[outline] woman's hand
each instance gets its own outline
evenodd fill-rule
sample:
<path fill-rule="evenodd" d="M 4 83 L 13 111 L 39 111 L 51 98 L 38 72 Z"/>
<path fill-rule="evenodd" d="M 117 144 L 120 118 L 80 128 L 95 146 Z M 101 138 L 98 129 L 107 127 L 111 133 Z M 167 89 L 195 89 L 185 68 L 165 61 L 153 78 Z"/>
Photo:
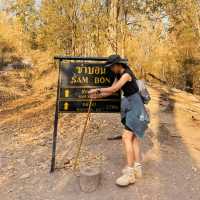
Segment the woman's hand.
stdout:
<path fill-rule="evenodd" d="M 89 97 L 93 99 L 95 99 L 104 98 L 112 95 L 112 93 L 106 92 L 102 92 L 102 90 L 103 88 L 100 89 L 100 88 L 96 89 L 92 89 L 88 91 Z"/>
<path fill-rule="evenodd" d="M 95 99 L 97 99 L 99 95 L 98 93 L 98 89 L 92 89 L 88 91 L 88 93 L 90 97 L 90 98 Z"/>
<path fill-rule="evenodd" d="M 89 96 L 90 95 L 99 93 L 98 92 L 98 89 L 92 89 L 88 91 Z"/>

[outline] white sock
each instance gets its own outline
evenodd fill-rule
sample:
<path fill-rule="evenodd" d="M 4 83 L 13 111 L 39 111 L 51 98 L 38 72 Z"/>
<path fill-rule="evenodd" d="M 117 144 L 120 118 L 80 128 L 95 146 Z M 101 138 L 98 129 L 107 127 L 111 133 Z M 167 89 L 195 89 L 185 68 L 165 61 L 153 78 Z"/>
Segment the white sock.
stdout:
<path fill-rule="evenodd" d="M 132 167 L 127 166 L 127 169 L 131 169 L 130 170 L 134 169 L 134 166 Z"/>
<path fill-rule="evenodd" d="M 135 168 L 143 166 L 140 164 L 142 163 L 135 162 L 134 166 Z"/>

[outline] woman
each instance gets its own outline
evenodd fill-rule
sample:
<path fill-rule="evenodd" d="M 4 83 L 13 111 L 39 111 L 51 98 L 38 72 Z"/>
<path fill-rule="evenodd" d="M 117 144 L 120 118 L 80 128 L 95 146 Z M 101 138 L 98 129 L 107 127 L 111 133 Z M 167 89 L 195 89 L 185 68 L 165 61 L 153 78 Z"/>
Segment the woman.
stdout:
<path fill-rule="evenodd" d="M 119 90 L 122 90 L 123 94 L 121 109 L 121 120 L 124 126 L 124 130 L 122 136 L 125 148 L 126 153 L 127 163 L 126 167 L 122 171 L 122 176 L 116 180 L 116 184 L 120 186 L 127 186 L 131 184 L 135 183 L 135 178 L 142 178 L 142 169 L 140 157 L 140 144 L 139 139 L 143 137 L 148 124 L 149 120 L 148 116 L 145 110 L 143 102 L 139 94 L 139 90 L 137 85 L 135 76 L 127 64 L 124 63 L 119 55 L 113 55 L 109 57 L 106 66 L 111 68 L 112 72 L 116 75 L 116 79 L 111 87 L 98 89 L 93 89 L 89 91 L 91 98 L 99 98 L 111 95 Z"/>

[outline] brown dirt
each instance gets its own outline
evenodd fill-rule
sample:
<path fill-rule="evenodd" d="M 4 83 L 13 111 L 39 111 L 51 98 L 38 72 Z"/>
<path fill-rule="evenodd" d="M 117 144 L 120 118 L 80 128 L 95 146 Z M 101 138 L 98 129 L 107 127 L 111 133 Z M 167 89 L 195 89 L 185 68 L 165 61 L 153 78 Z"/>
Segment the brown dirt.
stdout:
<path fill-rule="evenodd" d="M 152 101 L 148 107 L 151 111 L 151 124 L 142 143 L 143 149 L 143 155 L 144 175 L 143 179 L 138 180 L 136 184 L 126 188 L 119 188 L 114 183 L 125 163 L 121 141 L 107 141 L 108 136 L 120 134 L 122 130 L 119 114 L 92 114 L 90 122 L 79 161 L 80 166 L 84 165 L 101 166 L 102 170 L 102 179 L 100 187 L 94 193 L 86 194 L 80 191 L 77 178 L 71 169 L 80 135 L 86 114 L 64 114 L 60 116 L 56 170 L 55 174 L 49 174 L 51 151 L 54 105 L 55 98 L 52 92 L 41 94 L 30 95 L 10 102 L 0 108 L 0 199 L 5 200 L 99 200 L 103 199 L 108 200 L 170 200 L 176 199 L 187 200 L 200 200 L 200 122 L 200 106 L 198 98 L 184 92 L 177 90 L 169 90 L 164 87 L 155 86 L 149 89 L 152 95 Z"/>

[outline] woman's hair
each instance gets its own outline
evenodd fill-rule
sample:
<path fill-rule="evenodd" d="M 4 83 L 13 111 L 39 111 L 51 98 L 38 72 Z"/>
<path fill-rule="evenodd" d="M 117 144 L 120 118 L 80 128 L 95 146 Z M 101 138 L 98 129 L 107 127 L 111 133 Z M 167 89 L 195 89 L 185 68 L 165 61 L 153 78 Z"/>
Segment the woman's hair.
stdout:
<path fill-rule="evenodd" d="M 128 64 L 126 63 L 121 63 L 122 67 L 125 69 L 130 68 Z"/>

